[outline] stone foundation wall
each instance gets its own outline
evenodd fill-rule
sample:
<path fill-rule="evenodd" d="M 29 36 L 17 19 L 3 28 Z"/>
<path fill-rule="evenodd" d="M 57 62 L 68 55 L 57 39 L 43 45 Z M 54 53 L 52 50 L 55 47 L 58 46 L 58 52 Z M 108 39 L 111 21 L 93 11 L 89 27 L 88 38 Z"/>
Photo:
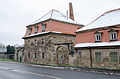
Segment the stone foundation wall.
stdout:
<path fill-rule="evenodd" d="M 92 65 L 93 67 L 97 67 L 101 68 L 99 67 L 108 68 L 120 68 L 120 49 L 118 48 L 113 48 L 115 49 L 110 48 L 104 49 L 106 48 L 101 49 L 103 48 L 99 49 L 95 48 L 94 49 L 90 49 L 92 54 Z M 91 63 L 89 62 L 91 62 L 90 57 L 90 53 L 89 49 L 85 48 L 87 49 L 83 48 L 85 49 L 77 49 L 77 51 L 72 58 L 71 56 L 70 58 L 72 61 L 71 62 L 72 64 L 70 65 L 75 65 L 85 67 L 91 67 Z M 111 62 L 110 59 L 110 52 L 117 52 L 118 56 L 117 54 L 118 62 Z M 101 62 L 96 62 L 95 57 L 95 52 L 101 52 Z"/>

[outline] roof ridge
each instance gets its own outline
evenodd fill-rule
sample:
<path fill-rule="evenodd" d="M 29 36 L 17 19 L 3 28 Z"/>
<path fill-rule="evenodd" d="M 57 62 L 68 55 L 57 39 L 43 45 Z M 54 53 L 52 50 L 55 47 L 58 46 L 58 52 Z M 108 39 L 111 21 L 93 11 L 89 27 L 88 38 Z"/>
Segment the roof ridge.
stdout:
<path fill-rule="evenodd" d="M 53 10 L 51 10 L 47 13 L 41 17 L 37 20 L 31 23 L 30 25 L 36 24 L 38 21 L 38 23 L 45 20 L 52 19 L 64 22 L 66 22 L 74 24 L 76 24 L 80 25 L 78 24 L 82 25 L 80 23 L 74 20 L 73 20 L 65 15 L 65 14 L 57 10 L 51 9 Z M 68 19 L 67 20 L 67 18 L 68 18 Z"/>
<path fill-rule="evenodd" d="M 37 21 L 38 21 L 45 16 L 51 12 L 51 10 L 48 12 L 37 20 L 31 23 L 31 24 L 36 22 Z"/>
<path fill-rule="evenodd" d="M 54 9 L 50 10 L 52 11 L 51 13 L 50 20 L 52 17 Z"/>

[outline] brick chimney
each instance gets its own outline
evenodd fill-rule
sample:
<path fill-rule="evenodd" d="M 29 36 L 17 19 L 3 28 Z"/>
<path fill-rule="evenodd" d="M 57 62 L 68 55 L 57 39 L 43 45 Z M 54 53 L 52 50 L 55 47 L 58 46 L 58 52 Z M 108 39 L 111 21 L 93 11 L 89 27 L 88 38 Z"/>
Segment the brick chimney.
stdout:
<path fill-rule="evenodd" d="M 69 19 L 70 17 L 73 21 L 74 19 L 74 15 L 73 10 L 72 3 L 69 3 Z"/>

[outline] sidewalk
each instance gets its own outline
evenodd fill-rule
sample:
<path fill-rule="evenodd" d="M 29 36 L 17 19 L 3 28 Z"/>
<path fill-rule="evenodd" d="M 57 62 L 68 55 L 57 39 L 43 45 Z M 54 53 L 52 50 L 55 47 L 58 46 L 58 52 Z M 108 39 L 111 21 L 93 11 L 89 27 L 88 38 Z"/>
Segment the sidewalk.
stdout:
<path fill-rule="evenodd" d="M 16 62 L 4 61 L 0 61 L 0 62 L 4 63 L 17 64 L 21 64 L 34 67 L 46 68 L 55 69 L 68 70 L 80 71 L 89 72 L 102 74 L 115 75 L 120 75 L 120 70 L 110 69 L 94 68 L 82 67 L 66 66 L 63 66 L 51 65 L 38 64 L 28 63 Z"/>

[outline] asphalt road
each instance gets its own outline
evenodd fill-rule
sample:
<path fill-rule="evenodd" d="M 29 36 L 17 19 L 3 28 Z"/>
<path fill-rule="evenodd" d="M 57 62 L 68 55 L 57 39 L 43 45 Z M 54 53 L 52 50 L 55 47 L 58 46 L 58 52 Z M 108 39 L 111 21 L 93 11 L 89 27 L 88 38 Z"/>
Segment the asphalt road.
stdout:
<path fill-rule="evenodd" d="M 43 68 L 33 67 L 27 64 L 20 63 L 16 63 L 2 62 L 0 60 L 0 79 L 120 79 L 120 76 L 113 75 L 101 74 L 87 72 L 79 71 L 75 71 L 63 70 L 53 69 Z"/>

